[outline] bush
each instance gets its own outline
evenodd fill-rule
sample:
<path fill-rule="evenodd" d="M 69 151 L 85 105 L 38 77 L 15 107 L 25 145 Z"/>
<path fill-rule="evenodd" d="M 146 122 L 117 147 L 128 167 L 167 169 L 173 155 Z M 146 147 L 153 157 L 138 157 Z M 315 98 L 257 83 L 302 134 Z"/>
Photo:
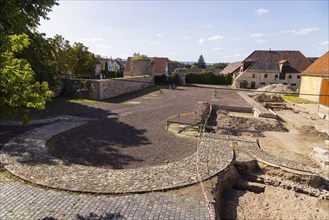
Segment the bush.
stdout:
<path fill-rule="evenodd" d="M 154 81 L 155 83 L 166 84 L 169 82 L 168 77 L 165 75 L 156 75 L 158 76 L 154 76 Z"/>
<path fill-rule="evenodd" d="M 103 75 L 104 80 L 106 78 L 116 78 L 123 77 L 123 71 L 118 71 L 115 75 L 115 72 L 113 71 L 102 70 L 101 72 Z"/>
<path fill-rule="evenodd" d="M 175 73 L 171 75 L 170 75 L 169 79 L 169 83 L 172 84 L 179 85 L 180 83 L 179 76 Z"/>
<path fill-rule="evenodd" d="M 224 74 L 217 75 L 212 72 L 196 73 L 192 73 L 190 72 L 186 74 L 186 83 L 195 83 L 204 84 L 223 85 L 230 85 L 232 82 L 232 76 L 231 74 L 223 75 Z"/>

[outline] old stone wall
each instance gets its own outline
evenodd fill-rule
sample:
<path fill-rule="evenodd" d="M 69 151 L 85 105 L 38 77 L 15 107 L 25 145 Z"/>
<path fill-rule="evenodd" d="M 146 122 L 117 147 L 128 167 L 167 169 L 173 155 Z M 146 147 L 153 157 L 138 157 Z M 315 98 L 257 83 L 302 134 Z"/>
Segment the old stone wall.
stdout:
<path fill-rule="evenodd" d="M 153 70 L 154 66 L 154 61 L 150 59 L 146 59 L 144 60 L 133 60 L 131 66 L 131 76 L 139 76 L 148 75 L 152 75 Z"/>
<path fill-rule="evenodd" d="M 145 76 L 126 78 L 119 78 L 100 82 L 99 100 L 103 100 L 106 99 L 120 95 L 142 89 L 154 85 L 154 80 L 153 76 L 151 76 L 145 75 Z"/>
<path fill-rule="evenodd" d="M 154 85 L 154 81 L 153 76 L 149 76 L 145 75 L 146 76 L 123 78 L 112 79 L 100 80 L 96 80 L 74 79 L 63 79 L 63 88 L 61 94 L 63 96 L 77 98 L 81 98 L 97 100 L 102 100 L 128 93 L 148 87 Z"/>

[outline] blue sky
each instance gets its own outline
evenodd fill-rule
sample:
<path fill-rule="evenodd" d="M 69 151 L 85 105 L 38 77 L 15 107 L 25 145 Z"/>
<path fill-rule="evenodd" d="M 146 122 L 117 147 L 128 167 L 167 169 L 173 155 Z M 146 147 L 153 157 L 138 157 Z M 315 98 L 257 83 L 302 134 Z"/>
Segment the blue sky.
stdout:
<path fill-rule="evenodd" d="M 182 1 L 90 1 L 69 1 L 59 1 L 60 5 L 53 8 L 53 11 L 48 14 L 50 20 L 42 21 L 38 31 L 46 33 L 49 38 L 58 33 L 71 42 L 81 42 L 88 47 L 90 51 L 101 56 L 126 58 L 136 52 L 150 56 L 167 57 L 172 60 L 185 61 L 196 61 L 202 53 L 207 63 L 222 62 L 230 62 L 242 60 L 255 50 L 299 50 L 306 56 L 310 57 L 323 55 L 328 49 L 328 19 L 328 1 Z"/>

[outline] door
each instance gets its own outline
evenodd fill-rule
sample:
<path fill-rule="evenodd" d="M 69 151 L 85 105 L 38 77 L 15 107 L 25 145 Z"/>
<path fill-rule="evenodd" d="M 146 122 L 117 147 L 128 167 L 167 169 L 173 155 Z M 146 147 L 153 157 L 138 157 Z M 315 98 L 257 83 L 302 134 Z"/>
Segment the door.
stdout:
<path fill-rule="evenodd" d="M 251 89 L 255 89 L 255 82 L 251 82 Z"/>
<path fill-rule="evenodd" d="M 319 104 L 320 104 L 324 105 L 329 106 L 329 79 L 322 79 L 320 94 L 319 100 Z"/>

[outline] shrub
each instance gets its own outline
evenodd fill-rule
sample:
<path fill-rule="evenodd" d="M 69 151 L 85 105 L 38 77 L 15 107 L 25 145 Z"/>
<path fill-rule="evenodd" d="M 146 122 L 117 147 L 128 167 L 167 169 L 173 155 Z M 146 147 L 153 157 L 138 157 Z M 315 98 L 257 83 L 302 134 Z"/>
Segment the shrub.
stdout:
<path fill-rule="evenodd" d="M 165 84 L 169 82 L 168 77 L 165 75 L 156 75 L 158 76 L 154 76 L 154 82 L 157 83 Z"/>
<path fill-rule="evenodd" d="M 212 72 L 196 73 L 192 73 L 190 72 L 186 74 L 186 83 L 197 83 L 204 84 L 223 85 L 230 85 L 232 82 L 232 76 L 231 74 L 223 75 L 224 74 L 217 75 Z"/>
<path fill-rule="evenodd" d="M 170 85 L 171 84 L 179 85 L 180 83 L 179 76 L 175 73 L 173 74 L 171 74 L 169 78 Z"/>

